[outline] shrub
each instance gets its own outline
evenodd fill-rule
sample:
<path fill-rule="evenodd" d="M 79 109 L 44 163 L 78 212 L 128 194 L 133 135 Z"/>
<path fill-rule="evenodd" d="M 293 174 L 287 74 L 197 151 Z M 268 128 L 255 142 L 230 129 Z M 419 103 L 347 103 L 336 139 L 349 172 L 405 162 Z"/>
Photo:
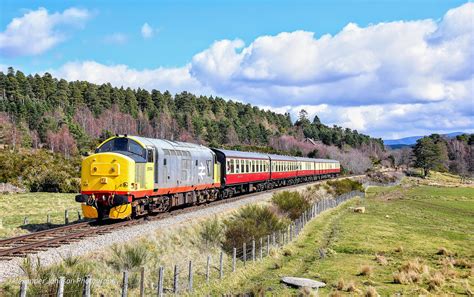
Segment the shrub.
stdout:
<path fill-rule="evenodd" d="M 127 245 L 113 245 L 111 248 L 112 254 L 111 259 L 107 260 L 107 264 L 119 272 L 126 270 L 133 271 L 131 270 L 136 270 L 145 264 L 149 258 L 149 252 L 144 244 L 139 244 L 131 245 L 125 244 Z"/>
<path fill-rule="evenodd" d="M 360 182 L 349 179 L 344 179 L 340 180 L 328 181 L 327 184 L 329 187 L 328 193 L 338 196 L 352 191 L 364 191 L 362 184 Z"/>
<path fill-rule="evenodd" d="M 274 194 L 272 198 L 272 203 L 277 206 L 280 211 L 292 220 L 294 220 L 301 216 L 306 210 L 310 208 L 311 205 L 309 201 L 298 192 L 294 191 L 285 191 Z"/>
<path fill-rule="evenodd" d="M 287 221 L 278 217 L 268 206 L 254 205 L 248 205 L 233 213 L 228 219 L 224 221 L 225 229 L 225 236 L 223 244 L 225 250 L 231 252 L 233 247 L 239 248 L 242 247 L 243 243 L 250 243 L 252 239 L 258 240 L 263 237 L 265 237 L 273 232 L 284 229 L 288 223 Z"/>
<path fill-rule="evenodd" d="M 216 217 L 213 218 L 205 221 L 201 223 L 201 227 L 200 236 L 203 242 L 206 246 L 206 247 L 211 246 L 220 246 L 221 242 L 223 238 L 224 230 L 224 226 L 220 220 Z"/>
<path fill-rule="evenodd" d="M 29 282 L 28 285 L 28 296 L 54 296 L 56 295 L 59 277 L 63 277 L 67 280 L 75 280 L 84 278 L 87 275 L 91 274 L 92 270 L 90 265 L 74 257 L 69 257 L 64 259 L 64 262 L 57 266 L 43 266 L 39 258 L 35 259 L 28 257 L 20 264 L 20 267 L 25 274 Z M 81 282 L 73 281 L 66 281 L 64 289 L 65 292 L 81 292 L 83 285 Z M 18 295 L 17 293 L 9 292 L 12 295 Z M 18 288 L 12 288 L 15 292 Z M 92 286 L 92 293 L 94 290 L 94 286 Z"/>
<path fill-rule="evenodd" d="M 24 150 L 14 152 L 6 150 L 0 150 L 0 164 L 3 164 L 0 168 L 0 182 L 9 183 L 17 186 L 26 188 L 31 191 L 64 192 L 78 192 L 80 187 L 79 176 L 80 178 L 80 165 L 81 159 L 78 157 L 67 159 L 59 154 L 55 154 L 45 150 L 30 151 Z"/>

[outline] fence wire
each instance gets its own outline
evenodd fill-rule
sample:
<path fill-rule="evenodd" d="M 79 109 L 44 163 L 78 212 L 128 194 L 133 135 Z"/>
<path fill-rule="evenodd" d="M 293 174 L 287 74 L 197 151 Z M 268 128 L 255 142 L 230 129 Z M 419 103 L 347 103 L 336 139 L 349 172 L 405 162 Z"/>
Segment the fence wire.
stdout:
<path fill-rule="evenodd" d="M 218 281 L 235 271 L 268 256 L 273 249 L 278 249 L 295 240 L 301 232 L 307 223 L 326 210 L 336 207 L 342 203 L 357 196 L 364 198 L 366 193 L 358 191 L 348 192 L 333 199 L 325 199 L 315 202 L 311 207 L 284 229 L 253 240 L 249 240 L 239 247 L 235 247 L 228 253 L 222 250 L 216 255 L 210 255 L 197 259 L 181 259 L 175 262 L 173 266 L 167 267 L 162 266 L 153 271 L 147 271 L 146 280 L 142 279 L 140 273 L 136 271 L 131 271 L 127 278 L 126 284 L 122 282 L 120 287 L 116 293 L 122 292 L 122 296 L 126 296 L 127 291 L 143 284 L 147 297 L 151 292 L 155 295 L 162 296 L 172 294 L 179 294 L 193 291 L 209 283 Z M 77 292 L 65 291 L 62 296 L 81 296 L 82 292 Z M 42 296 L 61 296 L 48 290 L 43 292 Z M 22 286 L 20 296 L 26 296 L 27 288 Z M 84 296 L 91 296 L 84 293 Z M 137 272 L 139 276 L 137 281 Z"/>

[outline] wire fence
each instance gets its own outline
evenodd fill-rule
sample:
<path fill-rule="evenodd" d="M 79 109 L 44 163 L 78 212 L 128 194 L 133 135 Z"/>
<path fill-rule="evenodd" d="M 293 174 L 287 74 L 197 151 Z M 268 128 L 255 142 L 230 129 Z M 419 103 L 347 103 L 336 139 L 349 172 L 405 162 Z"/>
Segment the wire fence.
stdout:
<path fill-rule="evenodd" d="M 281 248 L 296 239 L 308 222 L 317 217 L 324 211 L 335 207 L 346 201 L 355 197 L 365 197 L 365 192 L 353 191 L 331 199 L 324 199 L 316 202 L 298 218 L 290 223 L 285 229 L 274 232 L 265 236 L 247 241 L 240 246 L 233 247 L 231 251 L 220 250 L 217 254 L 204 256 L 197 259 L 186 259 L 178 260 L 170 267 L 160 266 L 154 271 L 149 271 L 147 276 L 142 266 L 139 271 L 123 271 L 120 287 L 117 286 L 117 293 L 124 297 L 128 295 L 130 289 L 138 288 L 141 296 L 148 296 L 152 294 L 158 296 L 162 296 L 174 294 L 192 294 L 195 290 L 211 283 L 218 282 L 227 276 L 250 264 L 261 260 L 270 255 L 276 250 Z M 43 296 L 91 296 L 91 287 L 92 279 L 89 275 L 82 280 L 82 292 L 69 293 L 64 291 L 65 278 L 60 278 L 56 287 L 58 292 L 45 294 Z M 23 280 L 20 285 L 20 296 L 27 296 L 28 282 Z"/>

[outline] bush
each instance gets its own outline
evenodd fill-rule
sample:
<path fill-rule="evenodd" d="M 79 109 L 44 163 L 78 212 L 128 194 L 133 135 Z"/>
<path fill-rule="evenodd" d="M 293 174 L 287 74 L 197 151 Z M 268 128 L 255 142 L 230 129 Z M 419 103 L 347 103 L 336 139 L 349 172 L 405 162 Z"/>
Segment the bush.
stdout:
<path fill-rule="evenodd" d="M 279 218 L 268 206 L 254 205 L 249 205 L 242 208 L 238 211 L 230 216 L 230 218 L 224 221 L 225 229 L 225 236 L 223 246 L 226 251 L 231 252 L 234 247 L 241 248 L 244 243 L 250 243 L 252 239 L 258 240 L 261 238 L 265 237 L 273 232 L 284 229 L 289 224 L 286 220 Z"/>
<path fill-rule="evenodd" d="M 0 164 L 3 164 L 0 168 L 0 183 L 9 183 L 16 186 L 25 188 L 33 192 L 41 191 L 48 192 L 78 192 L 80 189 L 80 166 L 81 160 L 79 157 L 67 159 L 59 154 L 55 154 L 45 150 L 24 150 L 13 152 L 6 150 L 0 150 Z"/>
<path fill-rule="evenodd" d="M 328 193 L 338 196 L 352 191 L 364 191 L 362 184 L 360 182 L 349 179 L 344 179 L 340 180 L 328 181 L 327 184 L 329 187 Z"/>
<path fill-rule="evenodd" d="M 303 195 L 296 191 L 282 191 L 284 192 L 275 193 L 272 198 L 272 203 L 278 207 L 279 211 L 286 215 L 289 219 L 294 220 L 301 216 L 303 212 L 310 208 L 311 204 Z"/>
<path fill-rule="evenodd" d="M 200 234 L 201 238 L 206 246 L 220 246 L 221 242 L 223 238 L 224 228 L 224 226 L 220 220 L 216 217 L 212 219 L 207 220 L 202 223 L 201 224 L 201 229 Z"/>

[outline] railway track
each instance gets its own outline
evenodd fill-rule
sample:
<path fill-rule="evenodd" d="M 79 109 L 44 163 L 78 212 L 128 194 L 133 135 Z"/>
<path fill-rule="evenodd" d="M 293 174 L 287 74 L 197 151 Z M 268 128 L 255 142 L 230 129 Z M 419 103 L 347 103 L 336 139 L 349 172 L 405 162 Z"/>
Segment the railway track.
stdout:
<path fill-rule="evenodd" d="M 282 189 L 290 189 L 304 185 L 316 183 L 319 181 L 311 181 L 281 188 L 277 188 L 269 190 L 244 194 L 225 199 L 183 208 L 175 209 L 169 212 L 152 215 L 136 219 L 117 222 L 108 222 L 103 225 L 98 225 L 93 222 L 84 222 L 72 224 L 5 239 L 0 240 L 0 261 L 5 260 L 10 260 L 16 257 L 23 257 L 74 242 L 80 241 L 85 238 L 108 233 L 116 229 L 144 223 L 147 221 L 163 219 L 169 217 L 174 216 L 204 208 L 211 207 L 216 205 L 228 203 L 247 198 L 262 193 L 272 193 Z M 363 177 L 359 174 L 358 176 L 342 177 L 335 179 Z"/>

